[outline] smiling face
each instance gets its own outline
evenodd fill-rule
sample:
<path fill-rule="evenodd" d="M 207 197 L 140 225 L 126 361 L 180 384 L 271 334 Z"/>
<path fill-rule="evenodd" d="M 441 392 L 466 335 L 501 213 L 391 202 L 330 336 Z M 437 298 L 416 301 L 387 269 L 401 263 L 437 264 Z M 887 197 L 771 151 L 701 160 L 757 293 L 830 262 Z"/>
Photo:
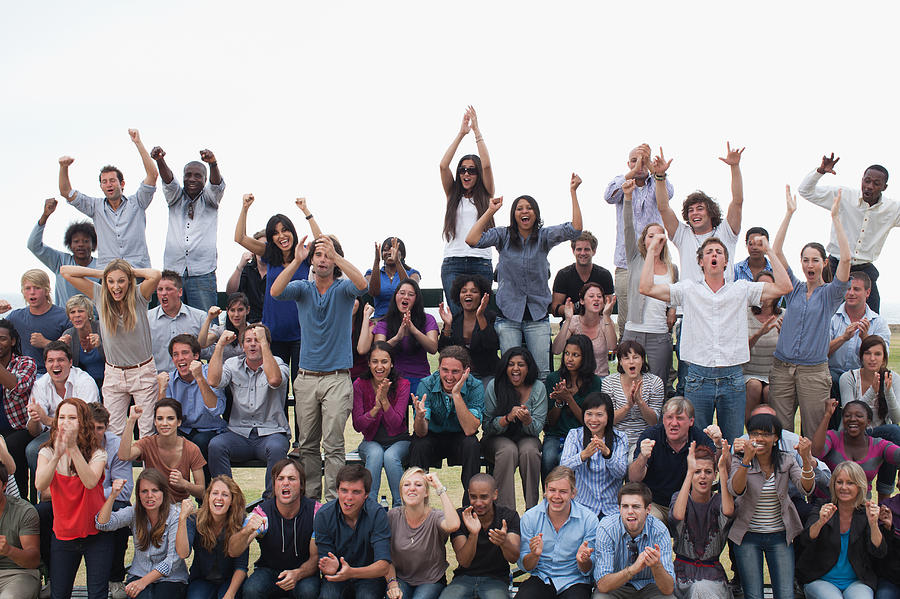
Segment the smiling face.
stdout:
<path fill-rule="evenodd" d="M 89 320 L 89 315 L 86 309 L 80 306 L 74 306 L 68 310 L 67 315 L 73 326 L 77 329 L 82 329 Z"/>
<path fill-rule="evenodd" d="M 821 283 L 823 271 L 826 265 L 825 259 L 819 251 L 813 247 L 806 247 L 801 254 L 801 262 L 804 275 L 808 284 L 813 283 Z"/>
<path fill-rule="evenodd" d="M 506 367 L 507 378 L 514 387 L 520 387 L 524 382 L 528 373 L 528 366 L 526 361 L 523 356 L 519 355 L 510 357 Z"/>
<path fill-rule="evenodd" d="M 574 373 L 582 366 L 583 356 L 580 347 L 574 344 L 566 344 L 563 355 L 563 361 L 567 370 Z"/>
<path fill-rule="evenodd" d="M 858 308 L 865 305 L 871 291 L 866 289 L 864 283 L 859 279 L 855 278 L 851 278 L 849 282 L 849 286 L 845 294 L 845 302 L 847 307 L 854 308 Z"/>
<path fill-rule="evenodd" d="M 273 487 L 276 499 L 279 504 L 284 505 L 298 503 L 301 499 L 301 483 L 299 473 L 294 465 L 289 464 L 283 468 L 273 482 Z"/>
<path fill-rule="evenodd" d="M 716 471 L 714 463 L 710 460 L 703 459 L 696 462 L 697 469 L 692 476 L 692 484 L 693 490 L 703 495 L 707 495 L 711 493 L 712 486 L 716 478 Z"/>
<path fill-rule="evenodd" d="M 424 477 L 421 473 L 416 473 L 406 477 L 401 484 L 401 495 L 403 503 L 408 506 L 418 506 L 424 504 L 425 499 L 428 495 L 428 485 Z"/>
<path fill-rule="evenodd" d="M 490 484 L 485 481 L 470 482 L 468 489 L 468 494 L 469 500 L 475 514 L 480 517 L 484 517 L 491 513 L 493 509 L 493 502 L 497 500 L 498 496 L 498 489 L 492 489 Z"/>
<path fill-rule="evenodd" d="M 144 479 L 139 482 L 139 489 L 138 493 L 141 504 L 148 514 L 155 513 L 158 511 L 163 500 L 163 490 L 156 484 L 149 480 Z"/>
<path fill-rule="evenodd" d="M 70 249 L 77 262 L 89 261 L 91 255 L 93 244 L 91 237 L 83 233 L 77 232 L 72 235 L 70 245 Z"/>
<path fill-rule="evenodd" d="M 158 434 L 162 437 L 172 436 L 177 434 L 177 429 L 182 423 L 178 419 L 174 409 L 166 406 L 157 408 L 155 412 L 154 423 Z"/>
<path fill-rule="evenodd" d="M 588 430 L 594 435 L 602 437 L 608 423 L 608 416 L 607 411 L 603 406 L 598 406 L 584 411 L 583 415 L 584 423 Z"/>
<path fill-rule="evenodd" d="M 526 199 L 519 199 L 516 205 L 514 213 L 514 218 L 520 233 L 524 234 L 531 231 L 534 227 L 536 218 L 535 212 L 530 202 Z"/>
<path fill-rule="evenodd" d="M 67 404 L 69 403 L 60 405 L 57 411 L 57 426 L 59 431 L 72 431 L 77 434 L 80 427 L 80 422 L 77 409 L 73 404 Z"/>
<path fill-rule="evenodd" d="M 561 478 L 547 483 L 544 495 L 547 502 L 549 515 L 563 515 L 570 509 L 570 505 L 575 495 L 575 490 L 567 479 Z"/>
<path fill-rule="evenodd" d="M 576 263 L 581 266 L 588 266 L 592 264 L 592 260 L 595 254 L 595 250 L 591 246 L 591 242 L 584 240 L 576 241 L 573 251 Z"/>
<path fill-rule="evenodd" d="M 442 387 L 445 392 L 450 393 L 457 382 L 461 379 L 464 369 L 462 362 L 455 358 L 447 357 L 440 360 L 439 370 Z"/>
<path fill-rule="evenodd" d="M 687 210 L 688 216 L 688 224 L 695 233 L 700 234 L 705 233 L 711 230 L 711 219 L 705 202 L 697 202 L 690 205 Z"/>
<path fill-rule="evenodd" d="M 176 342 L 172 344 L 172 352 L 171 354 L 172 360 L 182 380 L 189 381 L 193 380 L 193 376 L 190 371 L 190 365 L 193 360 L 199 360 L 200 355 L 194 353 L 190 345 Z"/>
<path fill-rule="evenodd" d="M 727 263 L 727 256 L 724 247 L 717 243 L 711 243 L 704 246 L 700 262 L 701 269 L 705 275 L 715 275 L 724 273 Z"/>
<path fill-rule="evenodd" d="M 114 201 L 121 199 L 122 193 L 124 186 L 124 181 L 120 182 L 115 171 L 100 173 L 100 186 L 107 200 Z"/>
<path fill-rule="evenodd" d="M 869 424 L 869 420 L 868 413 L 862 405 L 856 403 L 852 403 L 844 407 L 842 414 L 842 421 L 844 433 L 851 438 L 857 438 L 861 435 L 864 435 Z"/>
<path fill-rule="evenodd" d="M 122 270 L 113 270 L 106 274 L 105 280 L 107 288 L 113 300 L 117 302 L 122 301 L 130 289 L 130 284 L 128 276 Z"/>
<path fill-rule="evenodd" d="M 595 286 L 591 286 L 584 294 L 582 300 L 582 304 L 584 307 L 586 313 L 600 314 L 604 307 L 605 297 L 601 289 Z"/>
<path fill-rule="evenodd" d="M 411 285 L 404 283 L 398 289 L 395 295 L 395 301 L 399 311 L 404 314 L 410 311 L 416 300 L 416 289 Z"/>
<path fill-rule="evenodd" d="M 477 172 L 477 167 L 473 159 L 465 159 L 459 164 L 457 174 L 463 188 L 464 192 L 468 193 L 473 190 L 477 182 L 478 177 Z"/>
<path fill-rule="evenodd" d="M 242 345 L 246 358 L 250 362 L 258 362 L 262 360 L 262 354 L 260 345 L 258 340 L 257 335 L 265 335 L 264 331 L 258 327 L 254 327 L 246 330 L 244 334 Z"/>
<path fill-rule="evenodd" d="M 209 496 L 209 509 L 214 518 L 219 519 L 224 518 L 227 514 L 232 503 L 232 495 L 230 490 L 224 482 L 220 481 L 214 481 L 211 486 Z"/>
<path fill-rule="evenodd" d="M 866 350 L 862 355 L 862 366 L 868 371 L 874 373 L 886 367 L 887 363 L 884 350 L 880 344 L 876 344 Z"/>
<path fill-rule="evenodd" d="M 764 430 L 753 430 L 748 432 L 748 436 L 756 451 L 757 456 L 761 455 L 765 456 L 770 455 L 775 444 L 778 440 L 775 434 Z"/>
<path fill-rule="evenodd" d="M 294 234 L 281 222 L 276 222 L 274 229 L 274 234 L 272 237 L 272 243 L 278 247 L 283 253 L 289 252 L 294 242 Z"/>
<path fill-rule="evenodd" d="M 338 499 L 339 505 L 344 516 L 349 518 L 354 519 L 358 516 L 368 496 L 365 490 L 365 486 L 363 480 L 353 481 L 354 482 L 343 481 L 339 484 L 338 491 Z"/>
<path fill-rule="evenodd" d="M 619 504 L 620 513 L 625 529 L 631 536 L 635 536 L 643 530 L 647 517 L 650 513 L 650 506 L 644 504 L 644 498 L 640 495 L 626 494 L 621 497 Z"/>
<path fill-rule="evenodd" d="M 64 385 L 67 380 L 71 370 L 72 362 L 68 357 L 64 351 L 58 350 L 49 350 L 45 359 L 45 368 L 52 382 L 57 385 Z"/>
<path fill-rule="evenodd" d="M 192 198 L 196 197 L 202 190 L 206 183 L 206 170 L 203 165 L 193 162 L 185 166 L 183 176 L 183 187 L 185 192 Z"/>
<path fill-rule="evenodd" d="M 834 477 L 834 491 L 839 503 L 851 505 L 855 505 L 857 498 L 862 491 L 856 484 L 847 470 L 843 469 Z"/>
<path fill-rule="evenodd" d="M 179 311 L 181 307 L 183 290 L 175 285 L 174 281 L 164 278 L 159 281 L 156 290 L 160 305 L 166 314 L 173 315 Z"/>
<path fill-rule="evenodd" d="M 390 373 L 392 366 L 392 362 L 390 354 L 386 351 L 378 349 L 374 349 L 370 354 L 369 359 L 369 368 L 373 378 L 373 382 L 377 385 L 386 379 Z"/>
<path fill-rule="evenodd" d="M 694 418 L 688 416 L 683 412 L 668 411 L 670 412 L 664 412 L 662 419 L 663 424 L 667 438 L 670 444 L 677 444 L 685 442 L 687 440 L 690 428 L 694 422 Z"/>
<path fill-rule="evenodd" d="M 459 302 L 465 312 L 475 312 L 480 304 L 482 297 L 481 291 L 475 283 L 470 280 L 461 287 L 459 295 Z"/>
<path fill-rule="evenodd" d="M 882 192 L 887 186 L 887 181 L 884 173 L 878 171 L 873 169 L 869 169 L 865 171 L 861 184 L 861 190 L 862 196 L 865 201 L 870 201 L 874 202 L 880 199 Z"/>
<path fill-rule="evenodd" d="M 36 285 L 29 281 L 25 281 L 22 286 L 22 294 L 27 305 L 33 309 L 42 309 L 46 307 L 50 304 L 49 297 L 46 288 Z"/>
<path fill-rule="evenodd" d="M 227 309 L 227 317 L 235 327 L 239 330 L 247 324 L 246 321 L 249 311 L 247 306 L 242 301 L 234 301 Z"/>
<path fill-rule="evenodd" d="M 643 359 L 640 354 L 636 353 L 633 349 L 620 359 L 620 363 L 625 374 L 632 378 L 636 378 L 641 376 L 641 371 L 643 367 Z"/>

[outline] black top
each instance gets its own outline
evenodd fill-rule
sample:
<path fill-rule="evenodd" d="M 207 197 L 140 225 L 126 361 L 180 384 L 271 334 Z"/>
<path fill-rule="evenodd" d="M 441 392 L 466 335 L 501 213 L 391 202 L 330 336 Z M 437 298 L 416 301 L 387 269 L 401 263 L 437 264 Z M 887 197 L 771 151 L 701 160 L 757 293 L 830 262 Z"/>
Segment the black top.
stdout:
<path fill-rule="evenodd" d="M 265 534 L 256 538 L 260 548 L 260 556 L 255 564 L 255 568 L 264 567 L 279 571 L 290 569 L 295 569 L 308 560 L 310 542 L 313 532 L 313 520 L 316 501 L 304 496 L 301 500 L 300 512 L 293 518 L 286 521 L 277 509 L 275 498 L 264 499 L 260 506 L 268 518 L 268 528 Z"/>
<path fill-rule="evenodd" d="M 265 279 L 261 277 L 257 268 L 257 262 L 258 258 L 254 256 L 242 269 L 238 290 L 246 294 L 249 300 L 250 307 L 246 322 L 251 323 L 261 322 L 265 290 Z"/>
<path fill-rule="evenodd" d="M 471 360 L 471 374 L 477 377 L 494 376 L 499 363 L 498 351 L 500 346 L 498 336 L 494 328 L 494 322 L 497 314 L 486 308 L 485 317 L 488 326 L 483 330 L 478 327 L 477 323 L 473 330 L 469 345 L 465 344 L 463 338 L 463 317 L 461 313 L 453 318 L 451 326 L 451 336 L 445 335 L 442 327 L 438 342 L 439 351 L 450 345 L 458 345 L 468 348 Z"/>
<path fill-rule="evenodd" d="M 579 298 L 579 294 L 584 284 L 588 282 L 594 282 L 600 285 L 605 295 L 614 295 L 614 282 L 610 271 L 593 263 L 591 273 L 587 281 L 583 281 L 576 270 L 575 264 L 571 264 L 558 272 L 554 280 L 552 289 L 553 293 L 561 293 L 573 301 L 575 308 L 575 314 L 582 314 L 582 308 Z M 560 307 L 559 313 L 554 316 L 562 316 L 562 311 Z"/>
<path fill-rule="evenodd" d="M 687 471 L 687 456 L 691 442 L 696 441 L 698 445 L 706 445 L 715 452 L 716 448 L 710 438 L 698 426 L 691 426 L 687 441 L 680 451 L 675 452 L 669 444 L 665 432 L 664 425 L 661 423 L 647 428 L 641 435 L 637 443 L 634 455 L 635 460 L 640 454 L 640 444 L 645 439 L 651 439 L 656 442 L 647 465 L 647 471 L 643 481 L 652 490 L 652 501 L 662 506 L 668 506 L 674 493 L 680 489 L 683 484 Z"/>
<path fill-rule="evenodd" d="M 509 563 L 503 555 L 501 548 L 495 545 L 490 541 L 487 530 L 482 528 L 478 536 L 475 554 L 469 567 L 459 566 L 454 572 L 454 576 L 489 577 L 498 579 L 506 582 L 509 578 Z M 502 527 L 502 520 L 506 520 L 508 533 L 520 535 L 520 521 L 517 512 L 507 507 L 494 503 L 494 516 L 490 528 L 498 529 Z M 460 527 L 450 535 L 452 539 L 462 536 L 468 536 L 468 531 L 462 519 L 463 508 L 458 508 L 457 511 L 461 520 Z"/>

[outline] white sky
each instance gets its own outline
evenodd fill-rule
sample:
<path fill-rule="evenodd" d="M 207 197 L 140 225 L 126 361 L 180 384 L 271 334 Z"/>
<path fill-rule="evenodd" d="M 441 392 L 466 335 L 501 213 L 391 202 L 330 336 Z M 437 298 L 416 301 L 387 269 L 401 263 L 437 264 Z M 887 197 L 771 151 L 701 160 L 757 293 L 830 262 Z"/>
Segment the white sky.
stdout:
<path fill-rule="evenodd" d="M 609 179 L 622 172 L 628 150 L 644 141 L 675 159 L 670 171 L 677 207 L 688 192 L 700 188 L 718 199 L 724 211 L 730 197 L 728 167 L 718 161 L 728 140 L 747 147 L 742 161 L 745 189 L 743 230 L 761 224 L 774 236 L 783 213 L 785 182 L 795 187 L 826 151 L 843 157 L 829 183 L 857 186 L 865 166 L 878 161 L 900 178 L 892 149 L 897 82 L 895 69 L 898 4 L 832 2 L 682 3 L 532 2 L 271 2 L 250 4 L 242 2 L 51 2 L 5 4 L 0 28 L 2 97 L 0 171 L 6 203 L 4 246 L 16 259 L 0 261 L 0 291 L 15 292 L 22 271 L 40 264 L 23 246 L 48 197 L 57 195 L 58 156 L 68 153 L 77 159 L 70 172 L 74 187 L 99 196 L 98 169 L 109 162 L 123 169 L 129 195 L 145 175 L 125 129 L 139 127 L 146 146 L 162 145 L 175 174 L 204 147 L 214 150 L 227 185 L 219 220 L 219 288 L 223 288 L 242 251 L 231 239 L 243 192 L 256 194 L 247 229 L 255 232 L 275 211 L 290 215 L 303 235 L 307 226 L 292 199 L 304 195 L 323 229 L 340 237 L 348 257 L 363 270 L 371 266 L 373 242 L 397 234 L 407 243 L 409 263 L 423 272 L 424 286 L 439 287 L 444 201 L 437 164 L 457 131 L 465 105 L 474 103 L 494 167 L 497 192 L 510 200 L 524 193 L 536 197 L 547 225 L 571 219 L 567 180 L 573 170 L 585 179 L 579 193 L 586 226 L 601 240 L 596 262 L 612 269 L 615 210 L 601 199 Z M 806 241 L 828 241 L 828 212 L 802 201 L 785 248 L 793 265 Z M 160 187 L 148 212 L 148 242 L 154 267 L 162 267 L 167 211 Z M 890 275 L 900 246 L 899 231 L 891 237 L 878 262 L 883 302 L 889 304 L 900 283 Z M 61 250 L 65 226 L 83 215 L 62 204 L 47 226 L 45 242 Z M 550 254 L 553 272 L 573 260 L 566 244 Z M 457 155 L 475 151 L 471 134 Z M 747 256 L 740 243 L 737 260 Z"/>

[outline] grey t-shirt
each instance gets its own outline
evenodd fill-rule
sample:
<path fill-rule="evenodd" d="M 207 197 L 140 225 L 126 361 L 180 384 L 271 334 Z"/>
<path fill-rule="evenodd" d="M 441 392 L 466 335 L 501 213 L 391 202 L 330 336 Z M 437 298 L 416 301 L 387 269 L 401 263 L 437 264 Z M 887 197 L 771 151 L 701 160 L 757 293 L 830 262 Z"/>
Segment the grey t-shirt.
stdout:
<path fill-rule="evenodd" d="M 0 534 L 5 536 L 8 544 L 17 548 L 21 549 L 20 535 L 40 535 L 39 515 L 33 505 L 23 499 L 6 495 L 6 508 L 0 516 Z M 13 569 L 22 570 L 23 568 L 14 562 L 8 557 L 0 556 L 0 569 Z"/>
<path fill-rule="evenodd" d="M 399 579 L 413 586 L 435 583 L 443 578 L 449 565 L 446 558 L 446 544 L 449 534 L 441 530 L 440 524 L 445 514 L 440 510 L 431 509 L 424 522 L 416 528 L 412 528 L 405 519 L 403 506 L 389 510 L 388 515 L 391 532 L 391 558 Z"/>
<path fill-rule="evenodd" d="M 114 331 L 109 330 L 106 325 L 102 313 L 99 319 L 106 361 L 115 366 L 133 366 L 143 363 L 152 357 L 152 345 L 147 312 L 149 301 L 142 296 L 139 285 L 134 286 L 136 319 L 135 328 L 131 331 L 124 331 L 121 317 Z M 102 289 L 100 284 L 93 283 L 93 300 L 100 311 Z"/>

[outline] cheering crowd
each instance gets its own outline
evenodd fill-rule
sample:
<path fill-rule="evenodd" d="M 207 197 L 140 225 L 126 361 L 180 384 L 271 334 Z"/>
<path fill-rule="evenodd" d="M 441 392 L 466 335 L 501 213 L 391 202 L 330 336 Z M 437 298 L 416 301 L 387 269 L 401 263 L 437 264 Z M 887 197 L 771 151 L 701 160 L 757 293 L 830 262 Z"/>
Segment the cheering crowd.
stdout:
<path fill-rule="evenodd" d="M 69 597 L 83 559 L 90 598 L 112 597 L 501 599 L 510 595 L 511 563 L 529 575 L 517 585 L 516 598 L 763 598 L 764 560 L 775 599 L 900 598 L 900 495 L 894 495 L 900 461 L 900 411 L 888 366 L 890 329 L 879 311 L 876 260 L 892 227 L 900 225 L 900 205 L 884 197 L 889 172 L 878 164 L 865 169 L 860 188 L 824 186 L 840 158 L 828 154 L 797 188 L 801 197 L 832 214 L 829 244 L 807 243 L 793 269 L 782 249 L 799 202 L 787 186 L 784 215 L 772 240 L 761 225 L 743 234 L 748 259 L 734 262 L 743 223 L 742 149 L 730 146 L 720 158 L 731 174 L 731 198 L 725 211 L 703 191 L 692 191 L 675 211 L 669 159 L 644 144 L 629 151 L 624 173 L 609 182 L 604 200 L 615 207 L 614 273 L 593 262 L 599 241 L 584 225 L 578 195 L 581 177 L 570 176 L 571 221 L 545 226 L 537 199 L 523 194 L 509 203 L 509 223 L 502 225 L 490 156 L 472 106 L 439 166 L 446 202 L 440 322 L 426 312 L 418 269 L 411 267 L 398 230 L 375 244 L 372 267 L 364 272 L 345 257 L 338 236 L 322 230 L 304 197 L 295 201 L 310 230 L 299 233 L 290 216 L 276 214 L 253 236 L 246 229 L 254 194 L 244 193 L 233 239 L 247 250 L 227 280 L 225 306 L 217 305 L 217 216 L 226 185 L 215 154 L 206 148 L 176 178 L 161 147 L 146 149 L 137 130 L 128 130 L 146 172 L 134 195 L 126 196 L 124 174 L 112 165 L 101 168 L 99 199 L 71 187 L 69 155 L 59 158 L 59 196 L 90 219 L 69 225 L 61 252 L 44 244 L 44 229 L 59 203 L 48 198 L 26 246 L 48 268 L 27 270 L 20 279 L 25 308 L 0 307 L 0 597 Z M 169 217 L 162 272 L 150 266 L 145 220 L 160 177 Z M 251 510 L 230 469 L 252 460 L 266 462 L 264 499 Z M 462 497 L 452 497 L 438 477 L 443 462 L 461 467 Z M 549 251 L 568 241 L 576 261 L 550 278 Z M 364 464 L 345 464 L 346 420 L 364 437 L 358 449 Z M 448 584 L 447 537 L 459 563 Z M 478 151 L 453 161 L 470 133 Z M 256 541 L 261 555 L 250 572 L 248 547 Z M 290 391 L 295 401 L 293 424 L 286 406 Z M 554 338 L 549 317 L 563 319 Z M 134 560 L 124 567 L 130 537 Z M 719 559 L 728 551 L 730 573 Z"/>

